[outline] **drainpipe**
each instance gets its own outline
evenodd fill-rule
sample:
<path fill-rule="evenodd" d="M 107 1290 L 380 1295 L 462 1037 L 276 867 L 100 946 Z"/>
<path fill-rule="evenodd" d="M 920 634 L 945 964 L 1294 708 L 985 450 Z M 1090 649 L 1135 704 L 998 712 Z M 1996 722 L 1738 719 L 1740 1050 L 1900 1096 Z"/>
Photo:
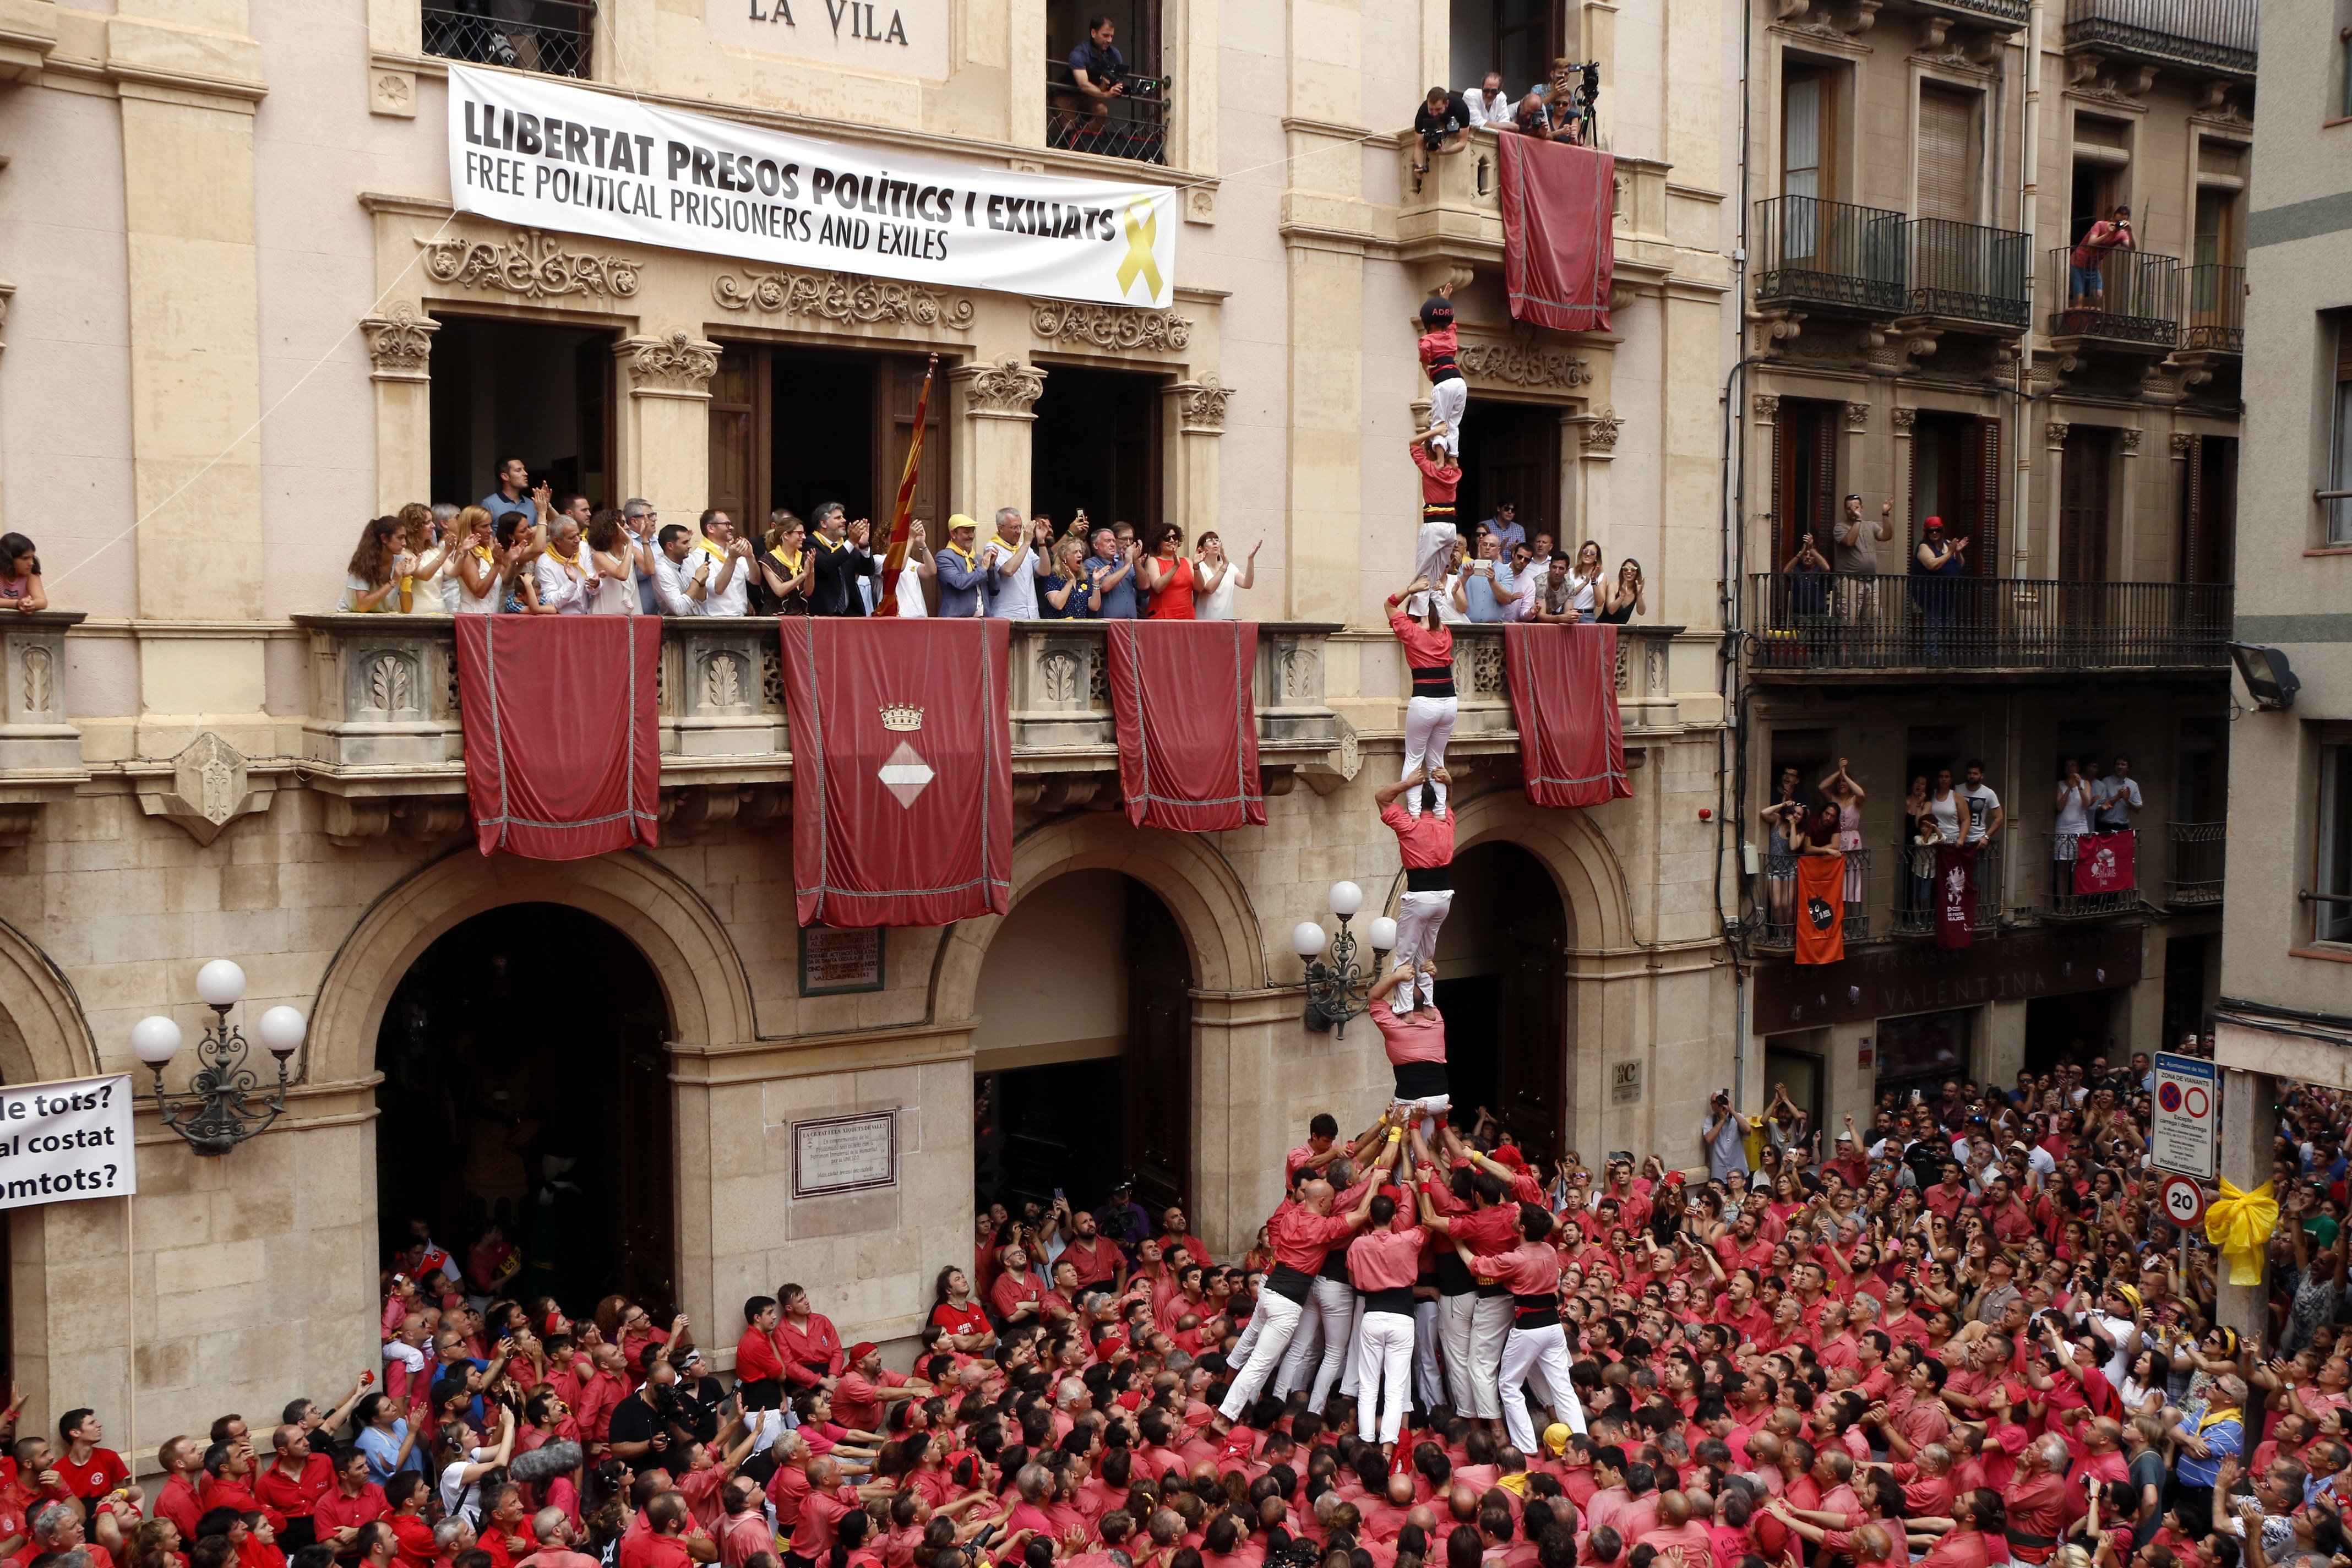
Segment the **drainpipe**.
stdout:
<path fill-rule="evenodd" d="M 2029 0 L 2019 163 L 2020 168 L 2019 227 L 2028 237 L 2025 279 L 2029 318 L 2017 363 L 2013 416 L 2014 535 L 2012 578 L 2031 576 L 2030 546 L 2033 489 L 2030 474 L 2032 440 L 2029 429 L 2032 367 L 2037 328 L 2035 285 L 2038 275 L 2037 219 L 2042 29 L 2045 0 Z"/>

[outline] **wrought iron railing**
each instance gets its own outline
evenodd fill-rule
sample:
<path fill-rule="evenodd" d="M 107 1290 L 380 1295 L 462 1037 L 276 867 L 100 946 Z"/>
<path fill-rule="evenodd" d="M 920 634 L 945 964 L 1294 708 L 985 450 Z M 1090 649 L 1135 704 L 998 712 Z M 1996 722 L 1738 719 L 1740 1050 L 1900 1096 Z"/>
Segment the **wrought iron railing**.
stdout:
<path fill-rule="evenodd" d="M 1045 73 L 1048 144 L 1055 148 L 1162 164 L 1166 163 L 1171 79 L 1127 73 L 1120 78 L 1118 94 L 1107 100 L 1093 99 L 1078 89 L 1066 61 L 1047 59 Z"/>
<path fill-rule="evenodd" d="M 1906 222 L 1905 255 L 1909 310 L 1917 314 L 2025 328 L 2029 318 L 2028 277 L 2032 239 L 2027 234 L 1940 219 L 1918 218 Z"/>
<path fill-rule="evenodd" d="M 2135 829 L 2072 833 L 2053 832 L 2044 836 L 2048 847 L 2048 878 L 2040 911 L 2045 920 L 2091 919 L 2131 913 L 2146 908 L 2140 890 L 2138 855 L 2140 837 Z"/>
<path fill-rule="evenodd" d="M 1942 894 L 1938 882 L 1940 863 L 1936 846 L 1907 841 L 1897 844 L 1892 857 L 1895 868 L 1891 903 L 1890 934 L 1900 936 L 1933 936 Z M 1997 931 L 2003 913 L 2000 868 L 2002 841 L 1981 842 L 1953 868 L 1969 879 L 1975 896 L 1974 933 Z M 1961 817 L 1966 818 L 1965 802 L 1956 802 Z"/>
<path fill-rule="evenodd" d="M 2242 354 L 2244 331 L 2245 269 L 2242 267 L 2201 263 L 2187 268 L 2187 312 L 2182 347 L 2231 354 Z"/>
<path fill-rule="evenodd" d="M 1940 8 L 2023 25 L 2029 18 L 2031 7 L 2028 0 L 1937 0 Z"/>
<path fill-rule="evenodd" d="M 1797 869 L 1801 855 L 1777 847 L 1769 852 L 1756 890 L 1758 920 L 1753 944 L 1761 951 L 1787 951 L 1794 949 L 1799 923 L 1811 919 L 1798 890 Z M 1871 851 L 1865 847 L 1843 851 L 1843 938 L 1848 943 L 1872 940 L 1870 895 Z"/>
<path fill-rule="evenodd" d="M 2165 902 L 2174 909 L 2219 905 L 2223 900 L 2226 858 L 2226 823 L 2167 823 L 2170 859 L 2165 885 Z"/>
<path fill-rule="evenodd" d="M 2064 44 L 2069 47 L 2095 45 L 2109 52 L 2174 65 L 2209 68 L 2252 78 L 2256 69 L 2256 0 L 2067 0 L 2064 16 Z"/>
<path fill-rule="evenodd" d="M 2066 671 L 2144 668 L 2227 668 L 2232 596 L 2231 584 L 2062 581 L 1930 575 L 1800 576 L 1773 573 L 1751 574 L 1748 628 L 1751 642 L 1751 672 L 1758 676 L 1959 668 Z"/>
<path fill-rule="evenodd" d="M 2051 303 L 2048 330 L 2053 336 L 2105 339 L 2169 349 L 2179 343 L 2183 300 L 2183 268 L 2176 258 L 2118 248 L 2103 248 L 2090 254 L 2091 266 L 2075 266 L 2075 247 L 2050 250 L 2045 297 Z"/>
<path fill-rule="evenodd" d="M 593 0 L 425 0 L 422 12 L 424 52 L 431 55 L 474 63 L 485 63 L 583 79 L 591 76 L 596 6 Z"/>
<path fill-rule="evenodd" d="M 1904 282 L 1904 217 L 1900 213 L 1790 195 L 1759 202 L 1755 297 L 1759 301 L 1790 300 L 1901 313 L 1907 304 Z"/>

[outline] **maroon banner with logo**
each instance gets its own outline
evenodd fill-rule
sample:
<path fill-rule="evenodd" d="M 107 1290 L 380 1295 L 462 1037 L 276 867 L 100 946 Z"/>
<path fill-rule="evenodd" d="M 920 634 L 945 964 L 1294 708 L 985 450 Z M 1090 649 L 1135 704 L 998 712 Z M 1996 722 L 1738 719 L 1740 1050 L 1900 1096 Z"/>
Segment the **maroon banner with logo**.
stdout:
<path fill-rule="evenodd" d="M 1612 153 L 1507 133 L 1498 138 L 1499 202 L 1504 226 L 1505 278 L 1512 318 L 1562 331 L 1610 331 L 1609 301 L 1613 267 L 1614 160 Z"/>
<path fill-rule="evenodd" d="M 656 700 L 662 621 L 655 616 L 467 615 L 454 618 L 468 802 L 480 852 L 555 860 L 590 858 L 636 844 L 658 844 L 659 765 Z"/>
<path fill-rule="evenodd" d="M 793 768 L 793 842 L 799 922 L 835 927 L 935 926 L 1010 909 L 1013 808 L 1006 686 L 1010 623 L 1000 618 L 894 619 L 799 616 L 782 620 L 782 668 Z"/>
<path fill-rule="evenodd" d="M 1135 826 L 1202 833 L 1265 823 L 1252 684 L 1256 651 L 1256 624 L 1234 621 L 1151 621 L 1115 619 L 1108 622 L 1108 680 L 1116 719 L 1121 786 L 1128 816 Z"/>
<path fill-rule="evenodd" d="M 1844 958 L 1843 926 L 1844 897 L 1845 855 L 1802 855 L 1798 858 L 1796 926 L 1794 961 L 1801 964 L 1835 964 Z"/>
<path fill-rule="evenodd" d="M 2074 890 L 2077 895 L 2107 894 L 2133 890 L 2136 887 L 2136 835 L 2128 829 L 2078 837 L 2076 843 Z"/>
<path fill-rule="evenodd" d="M 1975 884 L 1977 859 L 1974 850 L 1963 846 L 1939 845 L 1936 850 L 1935 922 L 1936 944 L 1947 948 L 1964 948 L 1972 945 L 1979 893 Z"/>
<path fill-rule="evenodd" d="M 1504 627 L 1507 673 L 1519 739 L 1526 794 L 1532 804 L 1549 807 L 1583 807 L 1633 795 L 1625 769 L 1621 719 L 1615 695 L 1615 661 L 1618 629 L 1614 625 L 1508 624 Z"/>

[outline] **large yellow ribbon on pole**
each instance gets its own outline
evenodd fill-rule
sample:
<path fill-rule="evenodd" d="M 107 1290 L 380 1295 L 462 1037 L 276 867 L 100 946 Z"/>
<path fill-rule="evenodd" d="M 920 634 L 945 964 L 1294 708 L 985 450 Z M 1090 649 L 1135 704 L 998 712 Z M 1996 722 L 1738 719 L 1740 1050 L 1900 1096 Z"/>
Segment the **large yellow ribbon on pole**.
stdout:
<path fill-rule="evenodd" d="M 2241 1190 L 2225 1178 L 2219 1182 L 2220 1197 L 2207 1209 L 2206 1227 L 2209 1239 L 2221 1249 L 2229 1265 L 2229 1283 L 2240 1286 L 2259 1286 L 2263 1281 L 2265 1247 L 2278 1225 L 2279 1210 L 2269 1180 L 2250 1192 Z"/>
<path fill-rule="evenodd" d="M 1131 289 L 1139 275 L 1144 281 L 1154 302 L 1164 285 L 1155 258 L 1157 215 L 1151 199 L 1139 197 L 1130 202 L 1123 218 L 1123 227 L 1128 242 L 1128 250 L 1115 275 L 1122 294 Z"/>

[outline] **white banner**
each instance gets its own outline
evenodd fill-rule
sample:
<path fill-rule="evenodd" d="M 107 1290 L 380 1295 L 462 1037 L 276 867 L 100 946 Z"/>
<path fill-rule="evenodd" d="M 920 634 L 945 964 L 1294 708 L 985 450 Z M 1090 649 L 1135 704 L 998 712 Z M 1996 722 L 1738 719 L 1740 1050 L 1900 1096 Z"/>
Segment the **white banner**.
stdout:
<path fill-rule="evenodd" d="M 124 1075 L 0 1089 L 0 1208 L 132 1194 L 135 1190 L 131 1078 Z"/>
<path fill-rule="evenodd" d="M 1172 187 L 1103 184 L 913 158 L 877 158 L 870 150 L 775 132 L 516 73 L 488 71 L 448 65 L 450 174 L 456 209 L 523 226 L 795 266 L 1063 299 L 1161 309 L 1171 302 L 1178 212 Z"/>

